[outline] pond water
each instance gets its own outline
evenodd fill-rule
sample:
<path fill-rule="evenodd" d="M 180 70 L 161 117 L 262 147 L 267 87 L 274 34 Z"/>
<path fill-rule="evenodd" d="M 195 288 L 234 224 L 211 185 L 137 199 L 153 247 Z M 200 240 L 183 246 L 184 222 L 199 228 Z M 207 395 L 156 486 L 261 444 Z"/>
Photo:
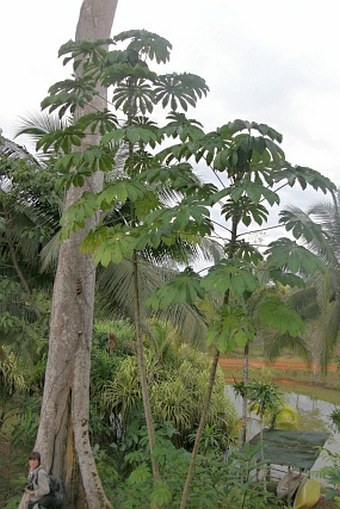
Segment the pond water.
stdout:
<path fill-rule="evenodd" d="M 308 431 L 327 431 L 334 434 L 337 430 L 330 416 L 334 409 L 340 406 L 340 391 L 329 389 L 320 389 L 316 387 L 304 386 L 294 386 L 294 390 L 288 386 L 282 385 L 280 388 L 284 395 L 285 402 L 293 408 L 300 415 L 300 429 Z M 239 414 L 241 415 L 241 409 L 242 401 L 240 397 L 236 397 L 231 385 L 226 385 L 226 391 L 228 396 L 234 404 Z M 250 439 L 259 429 L 258 419 L 257 415 L 251 415 L 249 430 Z"/>
<path fill-rule="evenodd" d="M 284 394 L 284 398 L 286 403 L 296 410 L 300 417 L 300 422 L 299 429 L 307 431 L 325 431 L 329 433 L 329 438 L 323 447 L 335 453 L 340 454 L 340 435 L 339 431 L 333 422 L 330 416 L 333 411 L 336 407 L 340 407 L 340 391 L 307 386 L 295 386 L 293 391 L 293 387 L 282 385 L 280 388 Z M 260 429 L 258 416 L 251 414 L 247 430 L 248 440 L 258 433 Z M 234 402 L 236 409 L 241 417 L 242 402 L 241 398 L 235 396 L 232 386 L 226 385 L 226 391 L 229 398 Z M 325 466 L 330 464 L 327 454 L 322 453 L 314 465 L 312 470 L 316 471 Z"/>

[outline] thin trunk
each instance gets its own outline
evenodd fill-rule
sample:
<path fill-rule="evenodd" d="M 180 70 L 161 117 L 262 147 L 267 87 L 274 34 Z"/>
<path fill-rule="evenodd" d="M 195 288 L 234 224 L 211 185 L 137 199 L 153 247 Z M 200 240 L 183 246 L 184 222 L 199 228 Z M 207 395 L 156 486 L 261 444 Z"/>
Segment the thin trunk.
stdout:
<path fill-rule="evenodd" d="M 156 443 L 156 437 L 152 415 L 148 387 L 148 383 L 146 371 L 144 349 L 142 331 L 141 309 L 138 272 L 138 263 L 136 254 L 135 252 L 133 259 L 133 275 L 134 285 L 135 307 L 135 326 L 137 349 L 137 354 L 139 369 L 143 402 L 146 424 L 148 436 L 152 468 L 154 483 L 160 481 L 159 467 L 157 462 L 154 457 L 154 450 Z"/>
<path fill-rule="evenodd" d="M 209 410 L 212 393 L 215 380 L 216 372 L 220 353 L 216 350 L 211 366 L 208 387 L 199 425 L 196 435 L 190 463 L 187 474 L 187 476 L 183 491 L 180 505 L 180 509 L 185 509 L 187 502 L 190 490 L 195 467 L 196 459 L 199 449 L 200 442 L 203 434 L 204 426 L 205 426 Z"/>
<path fill-rule="evenodd" d="M 264 416 L 265 415 L 261 414 L 260 425 L 260 433 L 261 453 L 261 458 L 263 465 L 264 470 L 265 468 L 263 483 L 264 481 L 264 487 L 265 501 L 266 503 L 267 491 L 267 464 L 265 464 L 264 445 L 264 432 L 263 434 L 264 428 Z"/>
<path fill-rule="evenodd" d="M 67 508 L 73 509 L 77 502 L 79 485 L 76 473 L 80 472 L 82 486 L 85 494 L 84 509 L 110 509 L 111 505 L 105 495 L 96 468 L 89 439 L 88 427 L 89 413 L 89 388 L 90 360 L 92 340 L 95 276 L 95 270 L 90 256 L 81 252 L 80 247 L 87 232 L 96 224 L 98 216 L 89 221 L 84 229 L 77 232 L 61 245 L 60 249 L 53 293 L 48 360 L 46 371 L 44 391 L 40 422 L 35 448 L 41 452 L 44 466 L 49 470 L 62 475 L 68 490 L 67 497 Z M 109 37 L 118 0 L 84 0 L 81 9 L 76 34 L 76 41 L 104 39 Z M 103 185 L 103 174 L 99 172 L 88 178 L 82 188 L 71 187 L 67 194 L 65 206 L 66 208 L 79 199 L 84 191 L 100 192 Z M 89 111 L 106 109 L 106 88 L 98 87 L 98 94 L 86 108 L 75 112 L 75 119 Z M 84 151 L 88 146 L 99 142 L 99 137 L 95 134 L 85 137 L 79 150 Z"/>
<path fill-rule="evenodd" d="M 216 374 L 220 353 L 217 349 L 212 361 L 207 392 L 198 429 L 196 434 L 195 441 L 191 456 L 191 460 L 189 466 L 185 483 L 182 494 L 180 505 L 180 509 L 185 509 L 188 500 L 197 457 L 201 440 L 203 433 L 204 427 L 206 423 L 210 405 Z M 231 239 L 230 241 L 229 258 L 232 258 L 235 252 L 237 236 L 237 228 L 240 220 L 238 216 L 234 216 L 232 220 Z M 224 297 L 224 305 L 228 304 L 230 296 L 229 290 L 228 289 Z"/>
<path fill-rule="evenodd" d="M 247 431 L 248 409 L 248 402 L 247 398 L 246 393 L 242 399 L 242 444 L 245 444 L 247 437 Z M 249 342 L 247 342 L 244 349 L 243 364 L 243 378 L 244 386 L 247 387 L 249 380 Z"/>
<path fill-rule="evenodd" d="M 145 357 L 143 341 L 141 304 L 140 297 L 140 288 L 137 253 L 134 251 L 133 260 L 133 274 L 134 296 L 134 317 L 137 351 L 137 355 L 139 370 L 143 403 L 150 453 L 154 485 L 161 480 L 159 466 L 154 456 L 154 450 L 156 443 L 156 437 L 150 402 L 147 374 L 145 362 Z M 136 79 L 132 77 L 129 80 L 129 99 L 130 106 L 127 117 L 127 125 L 130 126 L 137 113 L 133 108 L 135 95 Z M 131 203 L 131 208 L 132 224 L 135 224 L 135 207 Z M 130 142 L 128 148 L 129 155 L 132 156 L 134 149 L 134 145 Z"/>
<path fill-rule="evenodd" d="M 28 284 L 20 268 L 16 257 L 15 250 L 11 241 L 7 238 L 7 242 L 9 249 L 13 266 L 14 269 L 18 277 L 22 287 L 28 298 L 35 314 L 37 318 L 41 318 L 41 312 L 38 308 L 32 294 Z"/>

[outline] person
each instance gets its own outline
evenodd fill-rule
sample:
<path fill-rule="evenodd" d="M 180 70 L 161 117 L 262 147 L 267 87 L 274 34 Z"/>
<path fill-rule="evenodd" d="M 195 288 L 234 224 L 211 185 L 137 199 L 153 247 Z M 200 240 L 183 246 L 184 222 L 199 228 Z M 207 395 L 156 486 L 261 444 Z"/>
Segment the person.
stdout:
<path fill-rule="evenodd" d="M 29 472 L 26 484 L 24 490 L 24 495 L 19 506 L 19 509 L 43 509 L 43 507 L 38 505 L 39 499 L 50 492 L 49 482 L 49 478 L 47 473 L 41 465 L 41 456 L 39 452 L 33 451 L 30 455 L 28 460 L 29 468 Z"/>

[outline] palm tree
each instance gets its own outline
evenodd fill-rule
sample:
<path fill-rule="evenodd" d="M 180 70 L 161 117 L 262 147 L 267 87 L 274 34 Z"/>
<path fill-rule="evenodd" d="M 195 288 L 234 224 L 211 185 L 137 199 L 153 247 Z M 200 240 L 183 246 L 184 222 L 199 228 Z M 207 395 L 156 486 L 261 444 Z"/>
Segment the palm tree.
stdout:
<path fill-rule="evenodd" d="M 55 231 L 58 215 L 58 201 L 53 190 L 53 177 L 47 170 L 44 174 L 37 160 L 24 149 L 15 143 L 3 138 L 0 148 L 0 282 L 1 289 L 0 310 L 0 343 L 2 350 L 3 361 L 7 358 L 10 366 L 10 358 L 6 355 L 5 344 L 11 353 L 22 358 L 31 366 L 35 357 L 37 342 L 43 330 L 42 328 L 47 316 L 46 295 L 50 293 L 53 281 L 51 272 L 41 273 L 40 256 L 41 251 Z"/>
<path fill-rule="evenodd" d="M 325 265 L 324 271 L 309 279 L 306 288 L 292 294 L 289 298 L 292 305 L 301 312 L 306 320 L 307 326 L 306 332 L 301 340 L 301 346 L 307 346 L 309 353 L 313 358 L 313 364 L 320 363 L 323 372 L 327 374 L 327 368 L 332 359 L 340 338 L 340 249 L 340 190 L 334 194 L 331 202 L 319 202 L 312 206 L 305 212 L 298 208 L 292 207 L 288 211 L 291 228 L 294 235 L 294 228 L 300 228 L 303 232 L 303 238 L 308 247 L 322 259 Z M 273 351 L 275 356 L 280 350 L 280 340 Z M 324 236 L 320 235 L 323 231 Z"/>

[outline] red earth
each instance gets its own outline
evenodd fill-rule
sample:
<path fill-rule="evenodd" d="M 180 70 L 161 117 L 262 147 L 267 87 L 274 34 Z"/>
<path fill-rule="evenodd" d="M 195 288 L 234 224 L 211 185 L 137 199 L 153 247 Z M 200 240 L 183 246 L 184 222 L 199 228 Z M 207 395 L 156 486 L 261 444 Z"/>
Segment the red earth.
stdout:
<path fill-rule="evenodd" d="M 303 361 L 299 361 L 287 359 L 272 362 L 268 362 L 263 360 L 249 360 L 249 368 L 261 368 L 266 366 L 269 367 L 285 370 L 289 369 L 294 370 L 311 370 L 312 368 L 308 367 Z M 238 359 L 220 358 L 219 362 L 220 366 L 233 367 L 242 367 L 243 363 L 243 359 Z M 335 371 L 339 368 L 335 365 L 329 365 L 328 368 L 329 371 Z M 315 366 L 315 371 L 320 371 L 320 366 Z"/>

